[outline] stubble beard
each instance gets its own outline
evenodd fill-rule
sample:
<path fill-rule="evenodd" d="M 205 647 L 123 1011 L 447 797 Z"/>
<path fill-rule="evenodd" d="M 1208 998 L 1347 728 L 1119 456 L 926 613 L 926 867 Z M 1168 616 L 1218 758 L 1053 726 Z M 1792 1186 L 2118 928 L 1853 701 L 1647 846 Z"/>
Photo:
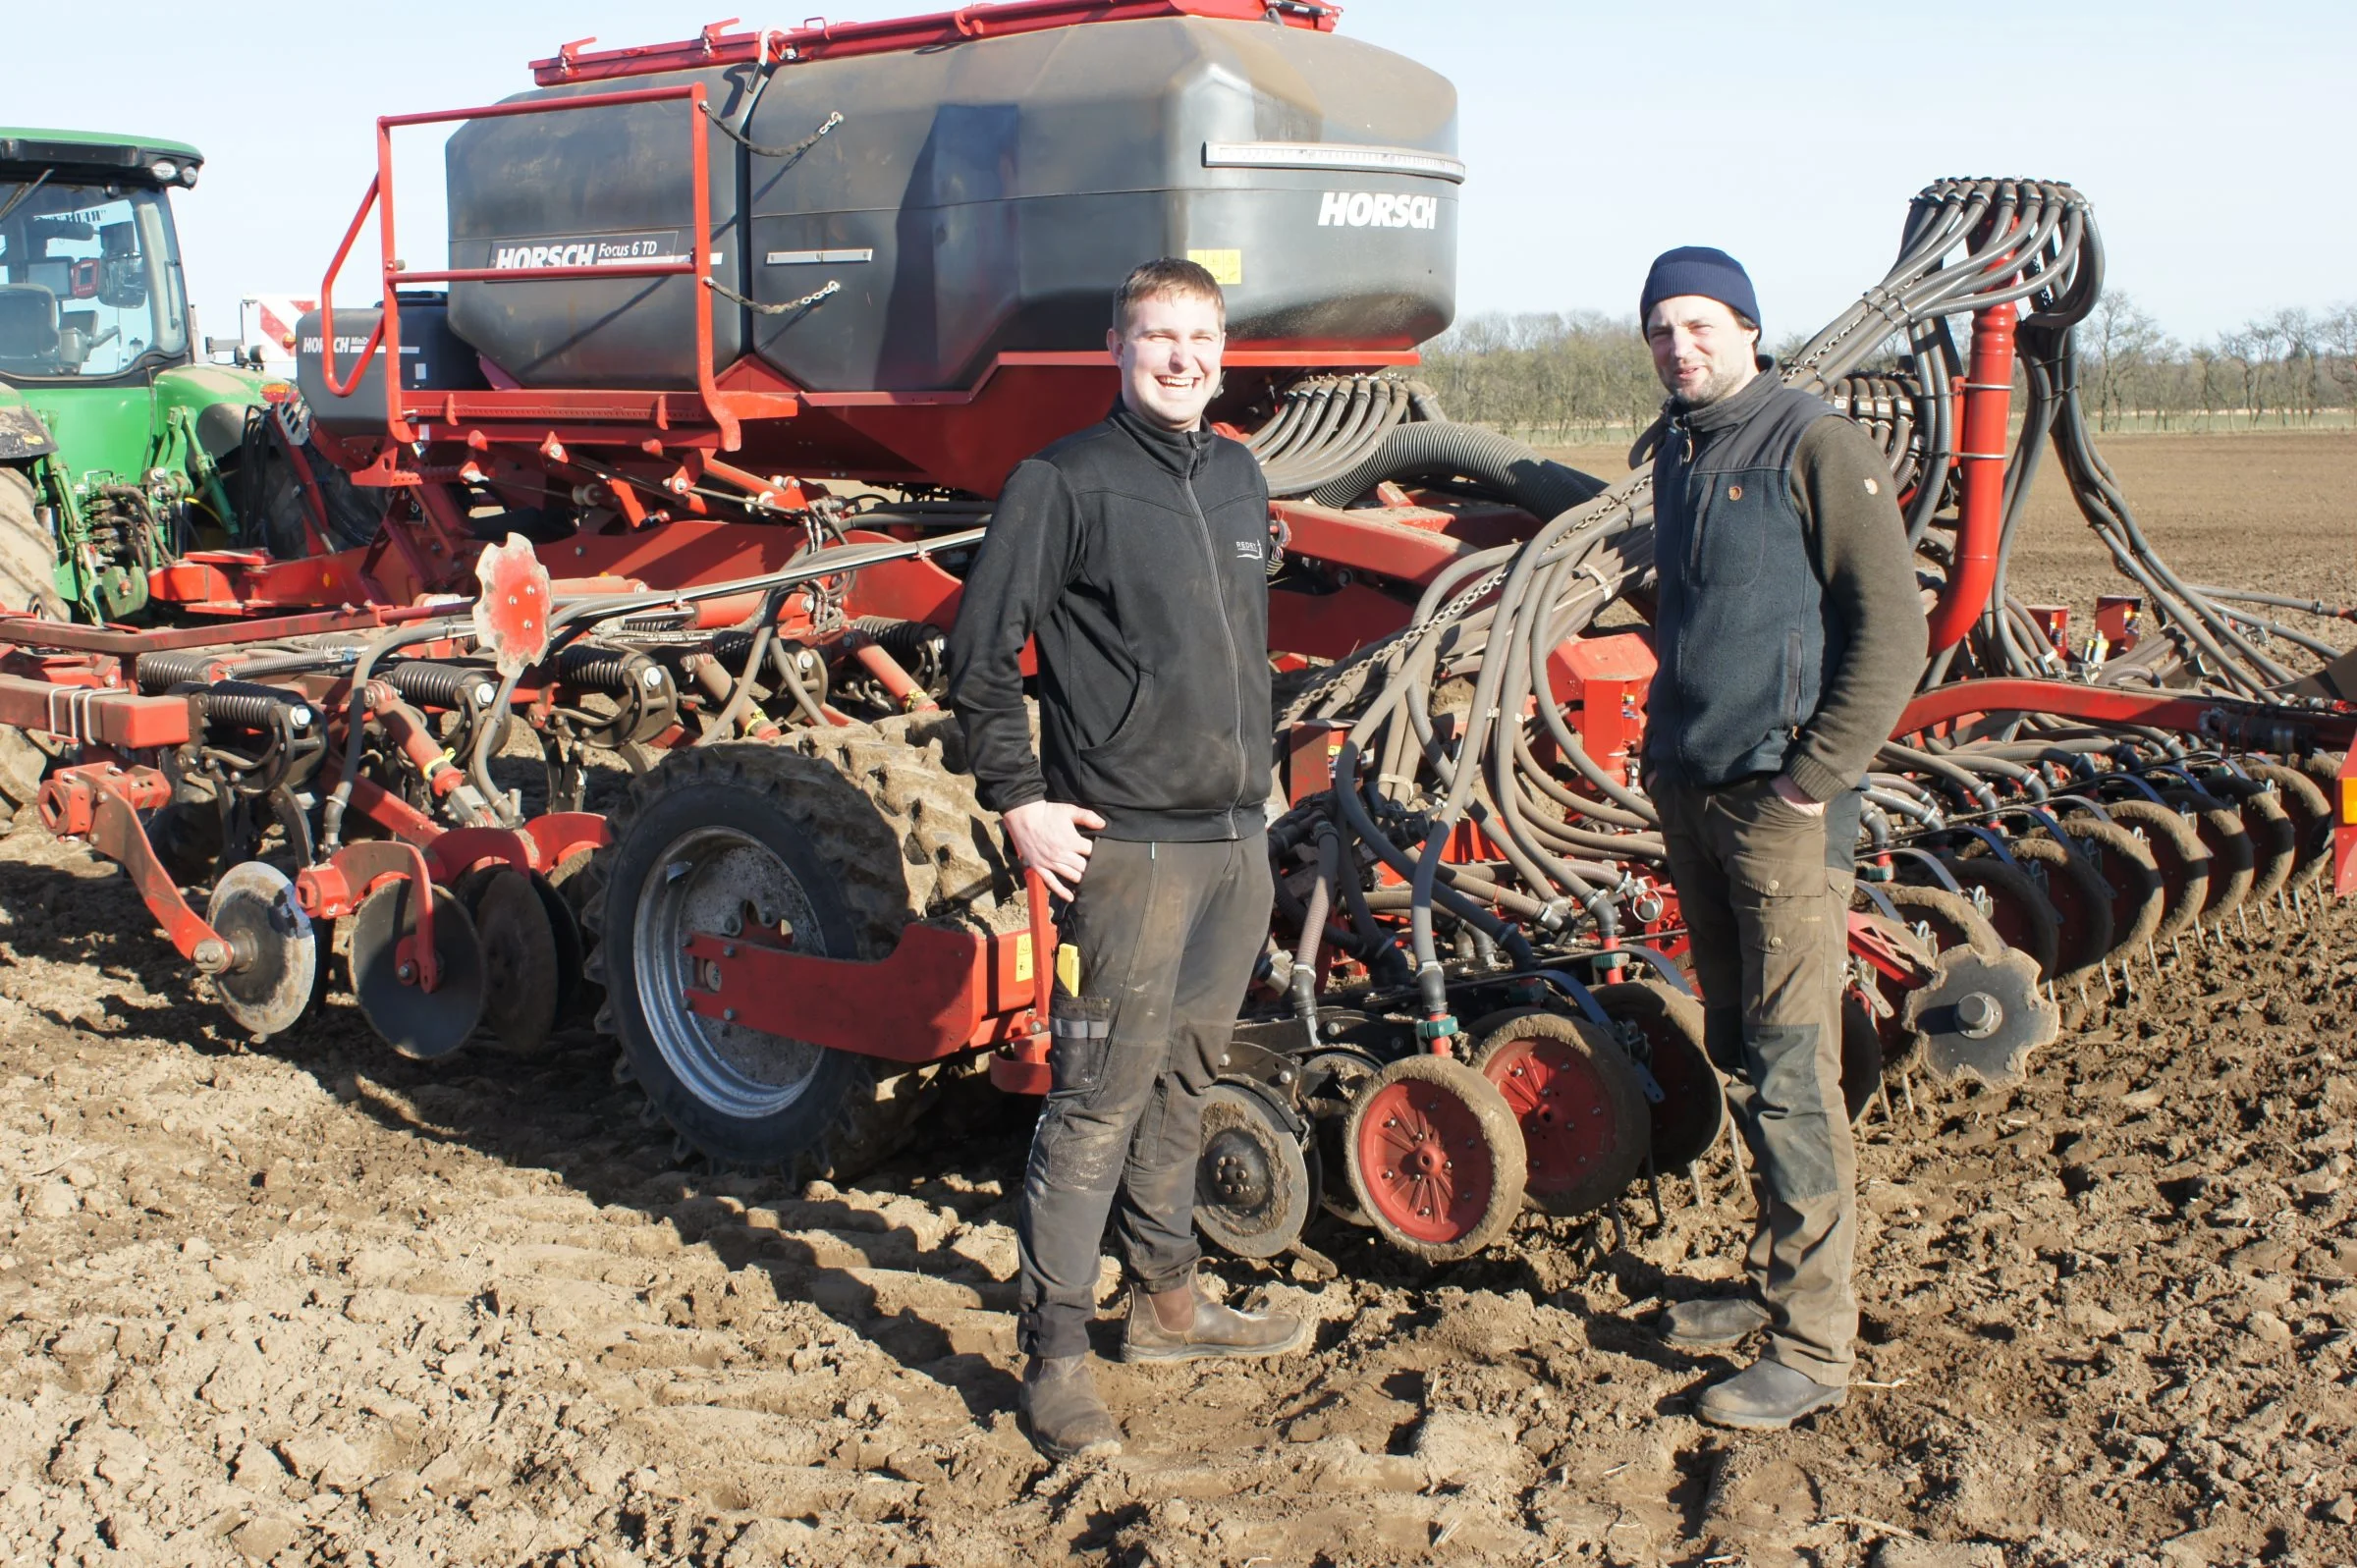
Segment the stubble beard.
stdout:
<path fill-rule="evenodd" d="M 1743 366 L 1715 367 L 1701 385 L 1694 392 L 1674 394 L 1682 406 L 1689 410 L 1707 407 L 1727 398 L 1746 384 L 1750 378 L 1743 374 Z"/>

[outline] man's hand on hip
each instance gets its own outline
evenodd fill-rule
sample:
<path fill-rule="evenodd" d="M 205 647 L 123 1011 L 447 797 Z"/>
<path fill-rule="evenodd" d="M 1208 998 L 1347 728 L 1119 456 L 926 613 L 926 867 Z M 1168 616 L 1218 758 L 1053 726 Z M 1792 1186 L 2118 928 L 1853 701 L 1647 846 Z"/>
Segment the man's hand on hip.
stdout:
<path fill-rule="evenodd" d="M 1772 781 L 1772 789 L 1785 802 L 1813 816 L 1821 816 L 1826 808 L 1826 803 L 1812 799 L 1787 775 L 1780 773 Z"/>
<path fill-rule="evenodd" d="M 1003 814 L 1003 823 L 1020 860 L 1027 867 L 1039 872 L 1048 891 L 1060 898 L 1069 900 L 1085 872 L 1094 841 L 1079 830 L 1103 830 L 1107 824 L 1101 816 L 1081 806 L 1043 800 L 1012 808 Z"/>

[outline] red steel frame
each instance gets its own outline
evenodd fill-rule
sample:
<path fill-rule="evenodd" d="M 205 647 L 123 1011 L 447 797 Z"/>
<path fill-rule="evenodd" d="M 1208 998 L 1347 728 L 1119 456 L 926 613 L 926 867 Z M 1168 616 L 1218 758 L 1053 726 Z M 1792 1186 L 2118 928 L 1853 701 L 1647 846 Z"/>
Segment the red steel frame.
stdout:
<path fill-rule="evenodd" d="M 399 286 L 404 283 L 506 283 L 685 275 L 696 279 L 699 295 L 694 311 L 696 393 L 704 416 L 718 431 L 721 450 L 735 451 L 741 441 L 741 418 L 790 417 L 799 406 L 795 397 L 768 392 L 723 393 L 716 383 L 709 283 L 710 230 L 709 151 L 702 81 L 681 84 L 378 118 L 377 170 L 320 286 L 323 378 L 337 397 L 350 397 L 381 344 L 385 354 L 386 424 L 393 439 L 405 445 L 430 439 L 431 418 L 422 430 L 410 420 L 413 411 L 439 411 L 449 426 L 523 412 L 667 428 L 684 410 L 671 406 L 682 394 L 548 391 L 426 395 L 411 403 L 400 386 Z M 691 253 L 685 261 L 587 266 L 409 270 L 399 260 L 394 196 L 392 131 L 408 127 L 668 101 L 683 100 L 688 107 L 692 190 Z M 384 307 L 349 380 L 337 374 L 333 323 L 334 285 L 372 207 L 377 207 Z"/>
<path fill-rule="evenodd" d="M 1343 7 L 1310 0 L 1011 0 L 1007 3 L 971 5 L 950 12 L 867 23 L 830 24 L 815 19 L 800 28 L 725 33 L 737 18 L 709 25 L 692 40 L 586 53 L 590 37 L 561 46 L 557 56 L 532 62 L 536 83 L 545 86 L 735 64 L 768 65 L 936 48 L 986 36 L 1004 36 L 1090 23 L 1187 16 L 1252 22 L 1274 21 L 1307 30 L 1333 31 Z"/>
<path fill-rule="evenodd" d="M 567 442 L 681 463 L 683 509 L 703 513 L 688 489 L 707 474 L 766 503 L 779 482 L 711 456 L 740 449 L 746 423 L 821 410 L 889 451 L 966 460 L 1013 425 L 980 406 L 996 380 L 1111 368 L 1097 351 L 1005 352 L 968 389 L 808 394 L 751 360 L 714 363 L 709 146 L 703 82 L 379 118 L 376 172 L 320 286 L 325 380 L 335 396 L 350 397 L 381 351 L 388 438 L 361 482 L 412 489 L 430 536 L 425 551 L 395 526 L 370 550 L 272 566 L 226 554 L 164 569 L 219 600 L 255 585 L 351 600 L 391 548 L 420 590 L 460 577 L 466 528 L 449 489 L 494 442 L 534 447 L 545 467 L 568 468 Z M 674 262 L 411 271 L 398 259 L 391 132 L 409 127 L 675 100 L 687 106 L 693 187 L 689 257 Z M 1029 880 L 1030 930 L 986 938 L 911 925 L 885 959 L 852 965 L 757 940 L 697 935 L 690 1009 L 826 1045 L 914 1063 L 995 1045 L 993 1075 L 1007 1089 L 1043 1090 L 1045 1027 L 1056 937 L 1038 882 Z M 186 742 L 192 716 L 184 698 L 143 696 L 124 683 L 137 651 L 385 624 L 429 612 L 375 609 L 251 623 L 226 639 L 209 628 L 138 636 L 91 628 L 44 628 L 39 642 L 82 657 L 9 656 L 0 679 L 0 722 L 68 735 L 86 746 L 84 765 L 61 772 L 43 792 L 43 817 L 123 861 L 175 945 L 202 968 L 219 966 L 220 943 L 157 865 L 137 815 L 170 794 L 162 776 L 129 756 Z M 694 277 L 695 392 L 527 390 L 409 394 L 400 383 L 400 285 Z M 1279 0 L 1017 0 L 894 22 L 730 34 L 717 23 L 688 42 L 586 54 L 575 43 L 534 67 L 541 84 L 589 82 L 737 63 L 778 64 L 913 49 L 1093 22 L 1194 15 L 1332 30 L 1339 7 Z M 2053 681 L 2001 679 L 1962 682 L 1918 696 L 1896 727 L 1905 735 L 2013 710 L 2160 727 L 2260 750 L 2330 745 L 2352 750 L 2336 789 L 2336 891 L 2357 893 L 2357 715 Z M 396 837 L 349 845 L 297 881 L 299 902 L 315 916 L 339 917 L 391 879 L 445 882 L 489 859 L 541 870 L 604 841 L 604 820 L 576 813 L 541 818 L 521 830 L 444 829 L 384 790 L 359 781 L 353 805 Z M 1931 619 L 1934 649 L 1957 641 L 1987 607 L 2001 498 L 2016 310 L 2009 305 L 1978 314 L 1962 403 L 1962 501 L 1955 570 Z M 1464 554 L 1512 536 L 1508 514 L 1396 507 L 1377 519 L 1293 501 L 1272 509 L 1297 554 L 1398 587 L 1421 585 Z M 800 543 L 793 531 L 677 518 L 654 532 L 581 538 L 569 565 L 577 572 L 707 579 L 770 568 Z M 1272 606 L 1272 646 L 1333 658 L 1398 627 L 1404 606 L 1376 587 L 1353 582 L 1327 596 L 1285 595 Z M 1624 752 L 1641 723 L 1641 673 L 1584 662 L 1559 653 L 1556 679 L 1607 755 Z M 372 209 L 378 211 L 382 311 L 349 377 L 335 365 L 332 291 Z M 906 619 L 942 621 L 955 610 L 956 579 L 914 560 L 872 569 L 861 595 Z M 1237 369 L 1414 364 L 1413 349 L 1235 345 L 1227 358 Z M 1853 923 L 1852 946 L 1888 974 L 1895 961 Z M 910 433 L 951 408 L 971 414 L 961 430 Z M 465 460 L 456 465 L 401 450 L 430 443 Z M 631 495 L 617 498 L 634 526 L 645 510 Z"/>

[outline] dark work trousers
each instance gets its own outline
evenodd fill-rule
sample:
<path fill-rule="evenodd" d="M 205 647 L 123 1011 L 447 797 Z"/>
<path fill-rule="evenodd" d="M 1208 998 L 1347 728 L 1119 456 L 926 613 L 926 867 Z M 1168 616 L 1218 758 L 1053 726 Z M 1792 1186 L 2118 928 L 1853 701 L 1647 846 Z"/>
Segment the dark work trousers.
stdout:
<path fill-rule="evenodd" d="M 1109 1213 L 1132 1282 L 1151 1293 L 1190 1281 L 1199 1254 L 1192 1221 L 1201 1116 L 1256 961 L 1267 940 L 1273 892 L 1265 833 L 1223 842 L 1145 842 L 1099 838 L 1059 936 L 1079 950 L 1079 996 L 1057 995 L 1058 1033 L 1051 1047 L 1052 1087 L 1036 1123 L 1017 1224 L 1020 1258 L 1018 1343 L 1032 1356 L 1067 1357 L 1085 1353 Z"/>
<path fill-rule="evenodd" d="M 1854 1149 L 1841 1088 L 1840 1008 L 1859 795 L 1847 793 L 1814 815 L 1782 799 L 1764 777 L 1712 790 L 1650 781 L 1705 1007 L 1706 1046 L 1715 1062 L 1734 1078 L 1727 1098 L 1754 1163 L 1757 1221 L 1746 1259 L 1751 1281 L 1771 1315 L 1768 1358 L 1831 1386 L 1848 1382 L 1858 1317 L 1852 1277 L 1856 1228 Z"/>

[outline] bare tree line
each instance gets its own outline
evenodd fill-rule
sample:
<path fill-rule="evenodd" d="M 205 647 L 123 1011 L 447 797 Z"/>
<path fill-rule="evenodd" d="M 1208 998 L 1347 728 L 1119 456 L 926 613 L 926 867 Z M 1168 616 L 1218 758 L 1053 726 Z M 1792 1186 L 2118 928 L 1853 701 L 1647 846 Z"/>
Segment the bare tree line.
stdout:
<path fill-rule="evenodd" d="M 2188 346 L 2169 336 L 2128 294 L 2107 294 L 2079 333 L 2081 392 L 2102 429 L 2216 430 L 2346 425 L 2357 403 L 2357 303 L 2327 310 L 2283 309 Z M 1662 397 L 1635 318 L 1583 310 L 1566 313 L 1488 313 L 1467 318 L 1425 349 L 1423 374 L 1453 418 L 1489 425 L 1544 445 L 1627 439 L 1653 420 Z M 1781 353 L 1798 349 L 1803 337 L 1775 346 Z"/>
<path fill-rule="evenodd" d="M 2082 394 L 2095 408 L 2100 428 L 2220 429 L 2311 426 L 2323 422 L 2340 423 L 2357 401 L 2357 303 L 2324 311 L 2287 307 L 2189 346 L 2175 340 L 2126 293 L 2111 292 L 2081 329 Z"/>

